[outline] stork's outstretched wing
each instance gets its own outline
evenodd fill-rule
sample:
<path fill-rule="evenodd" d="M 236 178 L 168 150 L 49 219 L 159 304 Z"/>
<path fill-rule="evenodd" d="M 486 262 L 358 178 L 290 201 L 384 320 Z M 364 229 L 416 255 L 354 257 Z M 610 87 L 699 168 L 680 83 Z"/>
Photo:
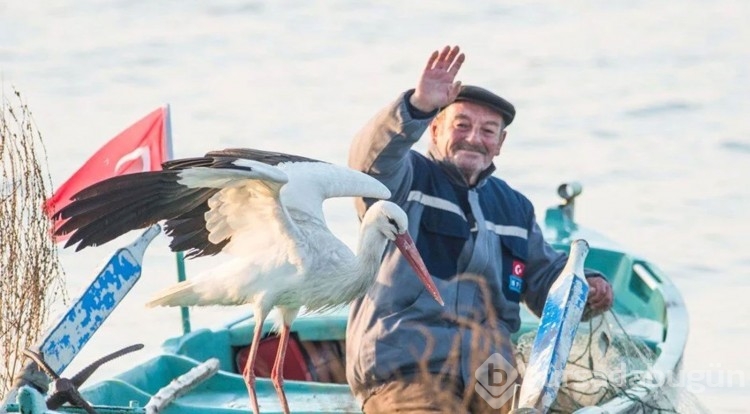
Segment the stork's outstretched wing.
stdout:
<path fill-rule="evenodd" d="M 235 237 L 242 236 L 242 248 L 294 241 L 298 235 L 295 224 L 287 212 L 292 211 L 324 224 L 322 205 L 325 198 L 347 196 L 388 198 L 391 194 L 382 184 L 365 174 L 343 167 L 299 156 L 248 149 L 230 149 L 211 152 L 204 157 L 182 159 L 165 162 L 162 171 L 138 173 L 114 177 L 93 185 L 75 195 L 73 202 L 56 213 L 54 217 L 68 220 L 56 231 L 58 235 L 73 233 L 65 247 L 78 243 L 77 250 L 105 243 L 131 230 L 144 227 L 166 219 L 166 233 L 173 238 L 169 246 L 175 251 L 186 251 L 188 257 L 217 254 Z"/>

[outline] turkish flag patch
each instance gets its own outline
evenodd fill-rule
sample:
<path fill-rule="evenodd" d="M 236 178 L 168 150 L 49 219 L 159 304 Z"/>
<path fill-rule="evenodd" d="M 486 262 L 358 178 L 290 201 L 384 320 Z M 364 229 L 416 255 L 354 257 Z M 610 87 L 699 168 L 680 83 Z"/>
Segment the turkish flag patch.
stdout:
<path fill-rule="evenodd" d="M 525 264 L 522 262 L 518 260 L 513 260 L 512 265 L 512 274 L 515 276 L 519 277 L 523 277 L 525 269 Z"/>

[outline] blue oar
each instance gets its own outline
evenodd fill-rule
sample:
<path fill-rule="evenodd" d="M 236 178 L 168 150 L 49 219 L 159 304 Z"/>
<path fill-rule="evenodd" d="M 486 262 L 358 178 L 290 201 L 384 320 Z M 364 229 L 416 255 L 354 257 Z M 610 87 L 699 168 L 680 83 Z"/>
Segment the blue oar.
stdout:
<path fill-rule="evenodd" d="M 584 274 L 584 262 L 589 250 L 588 243 L 584 240 L 577 240 L 572 243 L 568 262 L 551 287 L 544 307 L 536 338 L 533 344 L 529 360 L 521 387 L 517 412 L 527 413 L 532 412 L 546 413 L 554 401 L 560 386 L 568 357 L 587 299 L 589 287 Z"/>
<path fill-rule="evenodd" d="M 148 245 L 162 231 L 159 225 L 153 225 L 131 244 L 117 250 L 80 297 L 74 302 L 63 316 L 48 331 L 42 340 L 32 349 L 42 354 L 47 365 L 59 375 L 60 375 L 140 278 L 144 253 Z M 23 385 L 23 379 L 15 387 Z M 27 365 L 25 370 L 29 371 L 31 367 Z M 11 392 L 8 397 L 15 393 Z"/>
<path fill-rule="evenodd" d="M 158 225 L 153 225 L 131 244 L 117 250 L 89 286 L 79 298 L 47 333 L 39 348 L 47 364 L 59 374 L 64 370 L 140 278 L 144 251 L 161 230 Z"/>

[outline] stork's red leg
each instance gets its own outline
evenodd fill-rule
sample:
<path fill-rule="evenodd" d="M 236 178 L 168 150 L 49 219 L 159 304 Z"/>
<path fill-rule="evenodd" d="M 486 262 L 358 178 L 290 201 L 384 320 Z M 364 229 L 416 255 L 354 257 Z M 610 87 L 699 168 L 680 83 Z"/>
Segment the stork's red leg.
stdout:
<path fill-rule="evenodd" d="M 287 345 L 289 340 L 290 330 L 290 326 L 286 324 L 283 324 L 280 331 L 280 341 L 271 375 L 272 382 L 274 385 L 281 403 L 283 412 L 286 414 L 290 413 L 287 400 L 283 388 L 283 367 Z"/>
<path fill-rule="evenodd" d="M 261 316 L 256 313 L 256 323 L 250 350 L 242 375 L 245 381 L 253 411 L 255 414 L 259 414 L 259 407 L 257 399 L 257 394 L 255 388 L 255 382 L 254 365 L 263 328 L 264 314 L 262 318 L 257 317 Z"/>

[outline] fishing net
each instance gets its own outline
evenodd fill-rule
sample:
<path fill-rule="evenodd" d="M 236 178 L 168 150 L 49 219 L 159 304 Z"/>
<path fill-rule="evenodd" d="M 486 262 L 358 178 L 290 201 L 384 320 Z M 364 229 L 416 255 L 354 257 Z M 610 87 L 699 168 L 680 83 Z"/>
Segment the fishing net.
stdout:
<path fill-rule="evenodd" d="M 650 370 L 657 356 L 646 340 L 634 337 L 627 333 L 623 324 L 630 320 L 633 324 L 646 322 L 647 327 L 649 321 L 640 320 L 630 315 L 622 315 L 609 312 L 580 324 L 570 354 L 556 400 L 550 409 L 549 413 L 570 413 L 587 406 L 597 406 L 617 397 L 622 397 L 635 402 L 632 412 L 655 413 L 703 413 L 708 412 L 688 392 L 682 389 L 671 387 L 669 382 L 657 376 Z M 517 342 L 516 357 L 519 372 L 523 375 L 537 333 L 533 331 L 520 336 Z M 653 393 L 645 393 L 646 384 L 653 384 L 661 380 L 665 384 Z"/>
<path fill-rule="evenodd" d="M 0 117 L 0 213 L 0 300 L 0 402 L 9 390 L 14 376 L 21 368 L 23 349 L 37 341 L 47 318 L 49 306 L 64 292 L 63 274 L 57 255 L 57 250 L 49 235 L 49 222 L 43 211 L 43 205 L 51 185 L 49 176 L 42 170 L 42 163 L 47 161 L 41 137 L 34 124 L 31 113 L 18 92 L 14 91 L 11 100 L 3 94 L 0 103 L 2 110 Z"/>

